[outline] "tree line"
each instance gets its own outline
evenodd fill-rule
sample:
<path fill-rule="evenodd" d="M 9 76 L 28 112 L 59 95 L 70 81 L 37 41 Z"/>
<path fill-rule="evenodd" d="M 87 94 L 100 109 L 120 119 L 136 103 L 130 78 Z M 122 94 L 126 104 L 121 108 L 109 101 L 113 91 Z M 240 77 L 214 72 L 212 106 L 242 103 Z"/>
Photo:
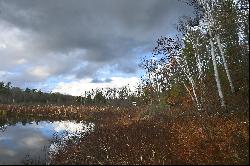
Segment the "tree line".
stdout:
<path fill-rule="evenodd" d="M 139 85 L 136 91 L 132 91 L 129 87 L 129 85 L 118 88 L 101 88 L 93 89 L 90 91 L 85 91 L 83 96 L 73 96 L 69 95 L 61 94 L 57 92 L 53 92 L 47 93 L 40 90 L 27 88 L 22 90 L 21 88 L 12 86 L 10 81 L 9 83 L 0 82 L 0 103 L 4 103 L 13 104 L 17 103 L 30 104 L 38 103 L 45 104 L 74 104 L 97 105 L 97 104 L 104 105 L 131 105 L 133 101 L 139 104 L 144 104 L 147 100 L 146 96 L 142 93 Z"/>
<path fill-rule="evenodd" d="M 248 103 L 249 83 L 249 4 L 248 0 L 189 0 L 184 2 L 194 7 L 195 11 L 195 17 L 184 17 L 180 19 L 177 27 L 178 35 L 174 36 L 161 36 L 157 41 L 151 57 L 145 57 L 141 65 L 145 69 L 146 73 L 143 79 L 143 86 L 151 96 L 151 103 L 155 102 L 176 103 L 185 96 L 186 100 L 190 99 L 197 110 L 208 110 L 214 105 L 220 105 L 221 108 L 225 108 L 233 103 L 232 98 L 240 93 L 244 100 Z"/>
<path fill-rule="evenodd" d="M 15 87 L 11 85 L 11 82 L 6 83 L 2 82 L 0 82 L 0 103 L 5 103 L 9 104 L 12 103 L 22 103 L 26 104 L 39 103 L 43 103 L 47 104 L 52 103 L 65 103 L 65 104 L 69 103 L 73 103 L 75 102 L 75 98 L 74 96 L 59 94 L 61 93 L 55 93 L 49 92 L 51 93 L 43 92 L 41 90 L 26 88 L 27 89 L 22 89 L 18 87 Z"/>
<path fill-rule="evenodd" d="M 0 83 L 0 103 L 30 103 L 34 102 L 47 103 L 56 103 L 105 104 L 112 105 L 127 104 L 131 105 L 131 101 L 140 104 L 152 105 L 153 104 L 182 105 L 185 103 L 191 103 L 194 108 L 198 110 L 212 110 L 217 107 L 224 108 L 230 107 L 234 104 L 238 106 L 249 103 L 249 22 L 249 0 L 181 0 L 194 8 L 194 17 L 181 17 L 177 26 L 178 34 L 175 36 L 162 36 L 156 41 L 156 45 L 152 51 L 152 56 L 144 58 L 140 66 L 145 69 L 145 74 L 142 79 L 142 83 L 138 86 L 136 91 L 132 92 L 128 86 L 117 88 L 94 89 L 87 91 L 81 96 L 75 96 L 65 95 L 58 93 L 45 93 L 40 90 L 27 88 L 23 90 L 17 87 L 12 87 L 10 83 Z"/>

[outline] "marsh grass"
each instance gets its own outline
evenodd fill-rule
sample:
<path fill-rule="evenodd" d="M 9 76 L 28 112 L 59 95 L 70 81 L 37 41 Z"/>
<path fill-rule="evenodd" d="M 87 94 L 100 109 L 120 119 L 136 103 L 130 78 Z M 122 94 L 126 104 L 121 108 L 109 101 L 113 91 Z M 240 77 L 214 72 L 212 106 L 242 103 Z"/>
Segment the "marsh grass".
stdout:
<path fill-rule="evenodd" d="M 151 107 L 147 106 L 143 107 L 88 107 L 82 106 L 78 107 L 72 106 L 58 106 L 38 107 L 34 112 L 34 107 L 30 107 L 6 106 L 10 109 L 3 109 L 14 114 L 14 112 L 19 112 L 24 118 L 28 112 L 30 118 L 32 113 L 38 113 L 40 119 L 46 118 L 55 119 L 65 119 L 65 114 L 70 118 L 80 120 L 87 119 L 96 125 L 95 130 L 81 138 L 78 137 L 76 142 L 71 140 L 67 141 L 65 146 L 52 155 L 50 164 L 110 164 L 114 165 L 125 164 L 158 164 L 162 165 L 183 164 L 220 164 L 224 165 L 233 164 L 249 164 L 249 115 L 248 108 L 242 109 L 239 113 L 236 109 L 228 110 L 215 109 L 211 111 L 198 112 L 192 109 L 174 108 L 168 109 L 164 107 Z M 149 115 L 148 118 L 142 118 L 142 115 Z M 157 113 L 149 113 L 155 111 Z"/>
<path fill-rule="evenodd" d="M 72 144 L 58 153 L 53 160 L 53 164 L 110 164 L 114 165 L 135 164 L 158 164 L 162 165 L 183 164 L 192 164 L 196 165 L 205 164 L 221 164 L 225 165 L 236 164 L 249 164 L 249 153 L 248 149 L 249 145 L 249 113 L 244 111 L 240 113 L 233 112 L 222 113 L 198 113 L 190 111 L 187 113 L 178 114 L 172 113 L 173 117 L 167 116 L 163 121 L 161 113 L 147 119 L 137 120 L 134 116 L 130 119 L 121 119 L 124 121 L 133 121 L 129 123 L 117 123 L 116 125 L 107 122 L 107 125 L 98 128 L 92 133 L 82 140 L 77 144 Z M 139 114 L 132 114 L 135 116 Z"/>
<path fill-rule="evenodd" d="M 40 153 L 43 155 L 39 155 L 37 156 L 33 154 L 27 153 L 23 159 L 22 159 L 21 163 L 25 165 L 47 165 L 49 160 L 49 145 L 45 145 L 42 149 L 41 147 Z"/>

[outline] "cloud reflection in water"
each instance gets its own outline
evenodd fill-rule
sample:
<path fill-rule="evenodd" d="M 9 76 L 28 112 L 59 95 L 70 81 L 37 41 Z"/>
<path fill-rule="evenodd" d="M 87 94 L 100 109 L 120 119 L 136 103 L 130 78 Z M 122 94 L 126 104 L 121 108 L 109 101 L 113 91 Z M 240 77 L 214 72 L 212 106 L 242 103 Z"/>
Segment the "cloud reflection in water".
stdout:
<path fill-rule="evenodd" d="M 50 150 L 56 151 L 55 145 L 50 145 L 50 141 L 55 133 L 58 135 L 68 133 L 67 137 L 64 138 L 65 140 L 74 135 L 79 136 L 80 133 L 84 132 L 93 131 L 95 125 L 92 123 L 87 124 L 83 122 L 76 123 L 75 121 L 65 121 L 47 122 L 43 121 L 38 123 L 38 126 L 35 122 L 30 124 L 22 125 L 22 123 L 17 123 L 16 125 L 8 126 L 4 131 L 0 131 L 0 164 L 22 164 L 21 162 L 25 157 L 25 156 L 29 154 L 33 157 L 37 157 L 43 155 L 44 151 L 42 150 L 45 146 L 50 147 Z"/>

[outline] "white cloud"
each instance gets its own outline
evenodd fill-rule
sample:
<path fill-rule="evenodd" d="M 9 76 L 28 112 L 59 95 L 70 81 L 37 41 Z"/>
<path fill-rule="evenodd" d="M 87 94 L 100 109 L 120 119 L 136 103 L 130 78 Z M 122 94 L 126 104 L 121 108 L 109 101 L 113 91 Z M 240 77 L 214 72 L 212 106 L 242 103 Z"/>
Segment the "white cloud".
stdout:
<path fill-rule="evenodd" d="M 0 48 L 2 48 L 6 49 L 6 48 L 17 51 L 24 51 L 25 48 L 28 48 L 27 41 L 31 40 L 29 34 L 24 31 L 23 31 L 17 27 L 9 26 L 11 25 L 5 22 L 1 21 L 0 30 L 1 30 L 0 34 L 1 34 L 0 44 Z"/>
<path fill-rule="evenodd" d="M 41 147 L 41 145 L 45 144 L 47 140 L 42 136 L 38 134 L 32 134 L 31 136 L 23 138 L 19 143 L 23 145 L 26 145 L 28 147 L 37 148 Z"/>
<path fill-rule="evenodd" d="M 176 32 L 173 24 L 176 23 L 178 17 L 184 15 L 191 15 L 192 8 L 181 2 L 168 0 L 162 0 L 154 1 L 150 0 L 124 1 L 108 0 L 104 2 L 94 0 L 78 1 L 71 2 L 66 0 L 45 2 L 46 1 L 0 1 L 0 7 L 1 11 L 0 18 L 0 81 L 11 82 L 15 86 L 23 88 L 27 87 L 49 91 L 54 88 L 54 92 L 66 93 L 73 95 L 82 95 L 84 91 L 98 88 L 119 87 L 129 84 L 132 90 L 138 81 L 137 77 L 124 78 L 115 76 L 135 76 L 139 70 L 138 64 L 142 54 L 150 53 L 155 41 L 159 36 Z M 93 79 L 101 80 L 100 77 L 111 78 L 112 82 L 104 81 L 101 83 L 94 83 Z"/>
<path fill-rule="evenodd" d="M 94 126 L 93 125 L 95 124 L 88 124 L 91 126 L 89 126 L 86 124 L 81 122 L 79 123 L 72 121 L 57 121 L 53 123 L 54 129 L 57 132 L 66 131 L 70 133 L 68 134 L 72 134 L 78 132 L 86 132 L 90 130 L 91 128 L 92 130 Z"/>
<path fill-rule="evenodd" d="M 19 59 L 17 59 L 16 62 L 16 64 L 23 64 L 27 62 L 27 60 L 23 58 Z"/>
<path fill-rule="evenodd" d="M 5 49 L 6 48 L 6 44 L 4 43 L 0 43 L 0 49 Z"/>
<path fill-rule="evenodd" d="M 7 72 L 5 71 L 1 71 L 0 69 L 0 75 L 2 78 L 5 74 L 6 75 Z"/>
<path fill-rule="evenodd" d="M 8 78 L 8 76 L 15 76 L 15 73 L 6 71 L 0 70 L 0 76 L 1 80 L 0 81 L 9 81 L 5 78 Z"/>
<path fill-rule="evenodd" d="M 29 74 L 39 78 L 45 78 L 49 76 L 50 74 L 50 73 L 49 69 L 43 66 L 38 66 L 29 71 Z"/>
<path fill-rule="evenodd" d="M 11 156 L 11 157 L 15 156 L 16 152 L 13 150 L 8 149 L 4 149 L 3 152 L 1 149 L 0 154 L 0 155 L 4 155 Z"/>
<path fill-rule="evenodd" d="M 128 85 L 132 91 L 135 91 L 138 83 L 140 82 L 140 79 L 137 77 L 130 77 L 126 78 L 122 77 L 111 77 L 112 82 L 96 83 L 91 82 L 92 79 L 82 79 L 78 81 L 74 81 L 66 83 L 62 82 L 59 83 L 52 92 L 56 92 L 78 96 L 83 95 L 85 91 L 89 91 L 93 89 L 100 88 L 119 88 Z"/>

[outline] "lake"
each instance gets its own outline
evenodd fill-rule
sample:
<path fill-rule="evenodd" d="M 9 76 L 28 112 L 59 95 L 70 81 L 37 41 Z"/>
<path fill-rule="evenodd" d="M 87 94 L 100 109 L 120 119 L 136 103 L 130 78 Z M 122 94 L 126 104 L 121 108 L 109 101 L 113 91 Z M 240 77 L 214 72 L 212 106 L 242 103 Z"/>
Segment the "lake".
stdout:
<path fill-rule="evenodd" d="M 34 161 L 40 161 L 41 164 L 48 160 L 49 154 L 54 153 L 59 149 L 57 148 L 62 148 L 65 142 L 66 141 L 73 138 L 81 138 L 86 134 L 93 131 L 95 126 L 93 123 L 89 123 L 82 121 L 78 122 L 74 121 L 56 121 L 52 122 L 48 121 L 43 121 L 37 122 L 33 121 L 28 123 L 19 122 L 14 124 L 7 124 L 0 126 L 0 164 L 17 164 L 34 163 Z"/>

